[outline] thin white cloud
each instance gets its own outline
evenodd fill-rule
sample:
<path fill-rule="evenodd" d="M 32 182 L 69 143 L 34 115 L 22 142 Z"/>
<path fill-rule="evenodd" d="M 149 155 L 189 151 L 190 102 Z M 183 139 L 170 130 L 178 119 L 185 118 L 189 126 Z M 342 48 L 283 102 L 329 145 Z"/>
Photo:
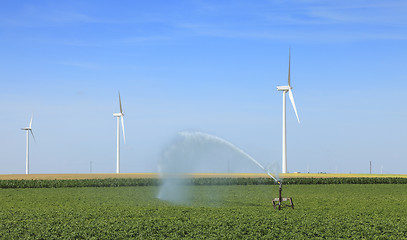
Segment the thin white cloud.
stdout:
<path fill-rule="evenodd" d="M 126 44 L 130 45 L 150 43 L 155 44 L 167 43 L 171 40 L 199 35 L 216 37 L 235 38 L 271 39 L 294 42 L 294 41 L 321 42 L 355 41 L 377 39 L 406 39 L 407 32 L 404 27 L 407 22 L 407 2 L 399 1 L 382 2 L 372 1 L 296 1 L 289 3 L 282 1 L 259 1 L 253 2 L 237 1 L 223 3 L 195 0 L 171 12 L 153 11 L 149 14 L 140 14 L 133 17 L 129 16 L 117 17 L 110 19 L 106 17 L 101 18 L 77 9 L 49 9 L 45 7 L 31 6 L 25 6 L 19 14 L 3 17 L 0 24 L 11 24 L 23 26 L 57 26 L 61 24 L 69 26 L 75 24 L 128 24 L 133 27 L 137 26 L 138 32 L 133 36 L 111 36 L 107 33 L 105 38 L 72 40 L 66 37 L 43 36 L 43 40 L 56 44 L 89 47 L 100 47 L 112 45 Z M 181 15 L 175 11 L 184 11 Z"/>
<path fill-rule="evenodd" d="M 376 5 L 372 6 L 361 6 L 350 8 L 345 7 L 341 8 L 322 7 L 312 8 L 307 11 L 309 18 L 317 19 L 321 22 L 341 24 L 369 24 L 392 25 L 403 25 L 407 24 L 407 5 L 403 7 L 399 8 L 392 6 L 383 6 Z"/>
<path fill-rule="evenodd" d="M 100 23 L 104 22 L 104 21 L 83 13 L 71 12 L 60 11 L 57 11 L 50 13 L 40 18 L 47 22 L 62 23 Z"/>
<path fill-rule="evenodd" d="M 208 20 L 190 21 L 186 23 L 178 23 L 176 26 L 197 35 L 231 38 L 241 38 L 270 39 L 293 42 L 329 43 L 371 40 L 386 40 L 391 39 L 404 40 L 407 36 L 407 32 L 404 27 L 407 22 L 407 3 L 398 1 L 386 2 L 376 2 L 369 1 L 365 2 L 341 1 L 296 1 L 295 4 L 273 1 L 269 4 L 255 2 L 251 4 L 237 4 L 231 7 L 236 9 L 223 13 L 228 17 L 220 18 L 217 22 Z M 218 5 L 216 9 L 222 8 Z M 238 11 L 235 15 L 233 11 Z"/>
<path fill-rule="evenodd" d="M 0 26 L 9 27 L 44 27 L 57 25 L 62 24 L 76 24 L 74 23 L 83 24 L 127 24 L 133 22 L 128 19 L 113 19 L 106 17 L 101 18 L 84 12 L 80 10 L 68 10 L 60 8 L 54 8 L 36 5 L 23 5 L 19 10 L 0 16 Z"/>
<path fill-rule="evenodd" d="M 71 62 L 67 61 L 69 62 L 59 62 L 56 64 L 63 65 L 78 68 L 86 69 L 90 70 L 94 70 L 101 69 L 101 66 L 97 64 L 85 62 L 76 61 L 78 62 L 73 61 Z"/>
<path fill-rule="evenodd" d="M 170 40 L 173 40 L 173 38 L 169 36 L 135 36 L 137 37 L 132 37 L 126 38 L 119 40 L 115 41 L 118 43 L 122 43 L 131 45 L 133 44 L 148 43 L 155 42 L 153 43 L 162 42 L 166 42 Z"/>
<path fill-rule="evenodd" d="M 188 24 L 182 26 L 198 35 L 227 38 L 254 39 L 264 39 L 286 41 L 290 42 L 311 43 L 328 43 L 351 42 L 369 40 L 407 40 L 407 33 L 387 31 L 380 31 L 338 30 L 316 29 L 295 29 L 287 30 L 279 28 L 268 30 L 234 30 L 225 28 L 221 28 L 217 26 L 201 25 Z"/>

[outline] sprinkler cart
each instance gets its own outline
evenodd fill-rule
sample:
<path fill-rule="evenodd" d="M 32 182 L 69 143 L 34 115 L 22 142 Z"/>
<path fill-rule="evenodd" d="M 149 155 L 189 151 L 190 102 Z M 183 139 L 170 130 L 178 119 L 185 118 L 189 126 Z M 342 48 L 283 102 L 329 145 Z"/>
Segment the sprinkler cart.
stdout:
<path fill-rule="evenodd" d="M 294 209 L 294 206 L 293 201 L 291 197 L 284 198 L 283 199 L 281 195 L 282 191 L 282 181 L 278 181 L 277 183 L 279 184 L 279 197 L 272 200 L 273 206 L 275 208 L 276 208 L 278 204 L 278 210 L 279 210 L 283 207 L 292 207 L 290 208 Z M 289 201 L 289 204 L 283 204 L 283 202 L 286 202 Z"/>

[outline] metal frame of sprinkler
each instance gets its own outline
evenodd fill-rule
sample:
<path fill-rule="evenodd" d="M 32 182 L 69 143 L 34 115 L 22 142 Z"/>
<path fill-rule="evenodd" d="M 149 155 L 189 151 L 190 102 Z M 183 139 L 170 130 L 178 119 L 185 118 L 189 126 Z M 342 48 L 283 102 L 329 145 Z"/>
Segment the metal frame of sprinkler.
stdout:
<path fill-rule="evenodd" d="M 278 205 L 278 210 L 281 210 L 282 207 L 291 207 L 293 210 L 294 208 L 294 206 L 293 201 L 291 197 L 284 198 L 281 196 L 282 190 L 282 181 L 277 180 L 273 175 L 271 175 L 269 171 L 266 171 L 269 176 L 278 184 L 279 184 L 279 197 L 272 200 L 272 203 L 275 210 Z M 283 204 L 283 202 L 288 202 L 286 201 L 290 202 L 287 204 Z"/>
<path fill-rule="evenodd" d="M 294 206 L 293 201 L 291 197 L 283 198 L 281 194 L 282 192 L 282 181 L 277 181 L 277 182 L 279 185 L 279 197 L 272 200 L 272 203 L 275 210 L 278 206 L 278 210 L 281 210 L 281 208 L 286 207 L 292 207 L 290 208 L 294 209 Z M 288 204 L 284 204 L 283 202 L 289 202 Z"/>

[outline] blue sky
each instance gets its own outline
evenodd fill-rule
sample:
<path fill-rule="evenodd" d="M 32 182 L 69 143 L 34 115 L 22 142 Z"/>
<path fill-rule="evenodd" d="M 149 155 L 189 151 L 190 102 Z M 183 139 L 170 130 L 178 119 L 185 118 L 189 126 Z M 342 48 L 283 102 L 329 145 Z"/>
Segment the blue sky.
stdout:
<path fill-rule="evenodd" d="M 118 111 L 117 90 L 121 92 L 125 114 L 126 142 L 121 149 L 121 172 L 156 172 L 161 152 L 172 142 L 178 131 L 189 130 L 206 132 L 223 138 L 240 147 L 264 165 L 281 161 L 281 124 L 282 98 L 275 86 L 287 84 L 288 48 L 292 50 L 291 73 L 293 91 L 301 123 L 297 123 L 291 106 L 287 104 L 288 171 L 313 172 L 368 173 L 370 160 L 375 173 L 407 173 L 406 123 L 407 119 L 407 3 L 403 1 L 303 1 L 119 1 L 0 1 L 0 174 L 25 173 L 25 133 L 19 129 L 25 127 L 34 112 L 33 128 L 38 144 L 31 142 L 30 157 L 30 173 L 89 173 L 89 162 L 93 161 L 93 172 L 115 172 L 116 120 L 111 114 Z"/>

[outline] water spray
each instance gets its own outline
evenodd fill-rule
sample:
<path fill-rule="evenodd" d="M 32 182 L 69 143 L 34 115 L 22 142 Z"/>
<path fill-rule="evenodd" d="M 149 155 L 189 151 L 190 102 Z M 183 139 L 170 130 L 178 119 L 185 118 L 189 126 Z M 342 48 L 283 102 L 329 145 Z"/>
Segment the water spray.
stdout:
<path fill-rule="evenodd" d="M 276 183 L 280 183 L 279 182 L 275 177 L 271 175 L 269 171 L 267 171 L 267 173 Z"/>
<path fill-rule="evenodd" d="M 251 156 L 238 147 L 228 141 L 216 136 L 201 132 L 194 132 L 182 131 L 177 133 L 188 141 L 198 141 L 211 142 L 226 146 L 232 149 L 251 161 L 257 166 L 262 169 L 265 173 L 279 185 L 279 197 L 272 200 L 274 208 L 278 207 L 279 211 L 283 207 L 282 202 L 285 201 L 289 201 L 292 208 L 295 208 L 292 202 L 292 198 L 282 198 L 281 194 L 282 192 L 282 181 L 273 176 L 270 172 L 270 167 L 266 168 L 258 162 Z M 164 199 L 176 202 L 178 202 L 184 198 L 186 193 L 179 187 L 180 183 L 179 181 L 175 181 L 176 179 L 172 177 L 166 176 L 164 183 L 161 188 L 158 196 L 160 199 Z M 177 173 L 187 172 L 188 167 L 183 166 L 183 168 L 177 169 L 165 169 L 169 166 L 167 166 L 160 164 L 160 172 L 166 175 L 166 171 L 169 171 L 170 175 Z M 169 153 L 177 150 L 177 145 L 171 147 Z M 183 151 L 181 155 L 185 154 Z"/>
<path fill-rule="evenodd" d="M 221 143 L 226 145 L 238 152 L 250 160 L 256 165 L 259 167 L 269 176 L 279 185 L 279 197 L 272 200 L 273 206 L 275 208 L 276 208 L 278 204 L 278 210 L 279 210 L 283 207 L 287 206 L 287 204 L 283 204 L 283 202 L 288 201 L 289 201 L 289 205 L 294 210 L 294 206 L 293 201 L 291 197 L 285 198 L 281 197 L 282 191 L 282 181 L 275 178 L 270 172 L 270 171 L 263 166 L 252 157 L 241 149 L 236 146 L 233 144 L 219 137 L 211 135 L 206 133 L 198 132 L 187 132 L 183 131 L 178 133 L 180 135 L 187 138 L 192 138 L 199 137 L 205 139 L 209 141 L 213 141 Z"/>
<path fill-rule="evenodd" d="M 189 132 L 181 131 L 183 132 L 178 132 L 179 135 L 186 137 L 201 137 L 205 139 L 210 140 L 217 142 L 219 142 L 228 146 L 234 150 L 241 154 L 250 160 L 256 165 L 259 167 L 277 183 L 278 183 L 278 181 L 274 176 L 270 174 L 270 172 L 257 161 L 247 153 L 243 151 L 243 150 L 231 143 L 219 137 L 211 135 L 206 133 L 198 132 Z"/>

